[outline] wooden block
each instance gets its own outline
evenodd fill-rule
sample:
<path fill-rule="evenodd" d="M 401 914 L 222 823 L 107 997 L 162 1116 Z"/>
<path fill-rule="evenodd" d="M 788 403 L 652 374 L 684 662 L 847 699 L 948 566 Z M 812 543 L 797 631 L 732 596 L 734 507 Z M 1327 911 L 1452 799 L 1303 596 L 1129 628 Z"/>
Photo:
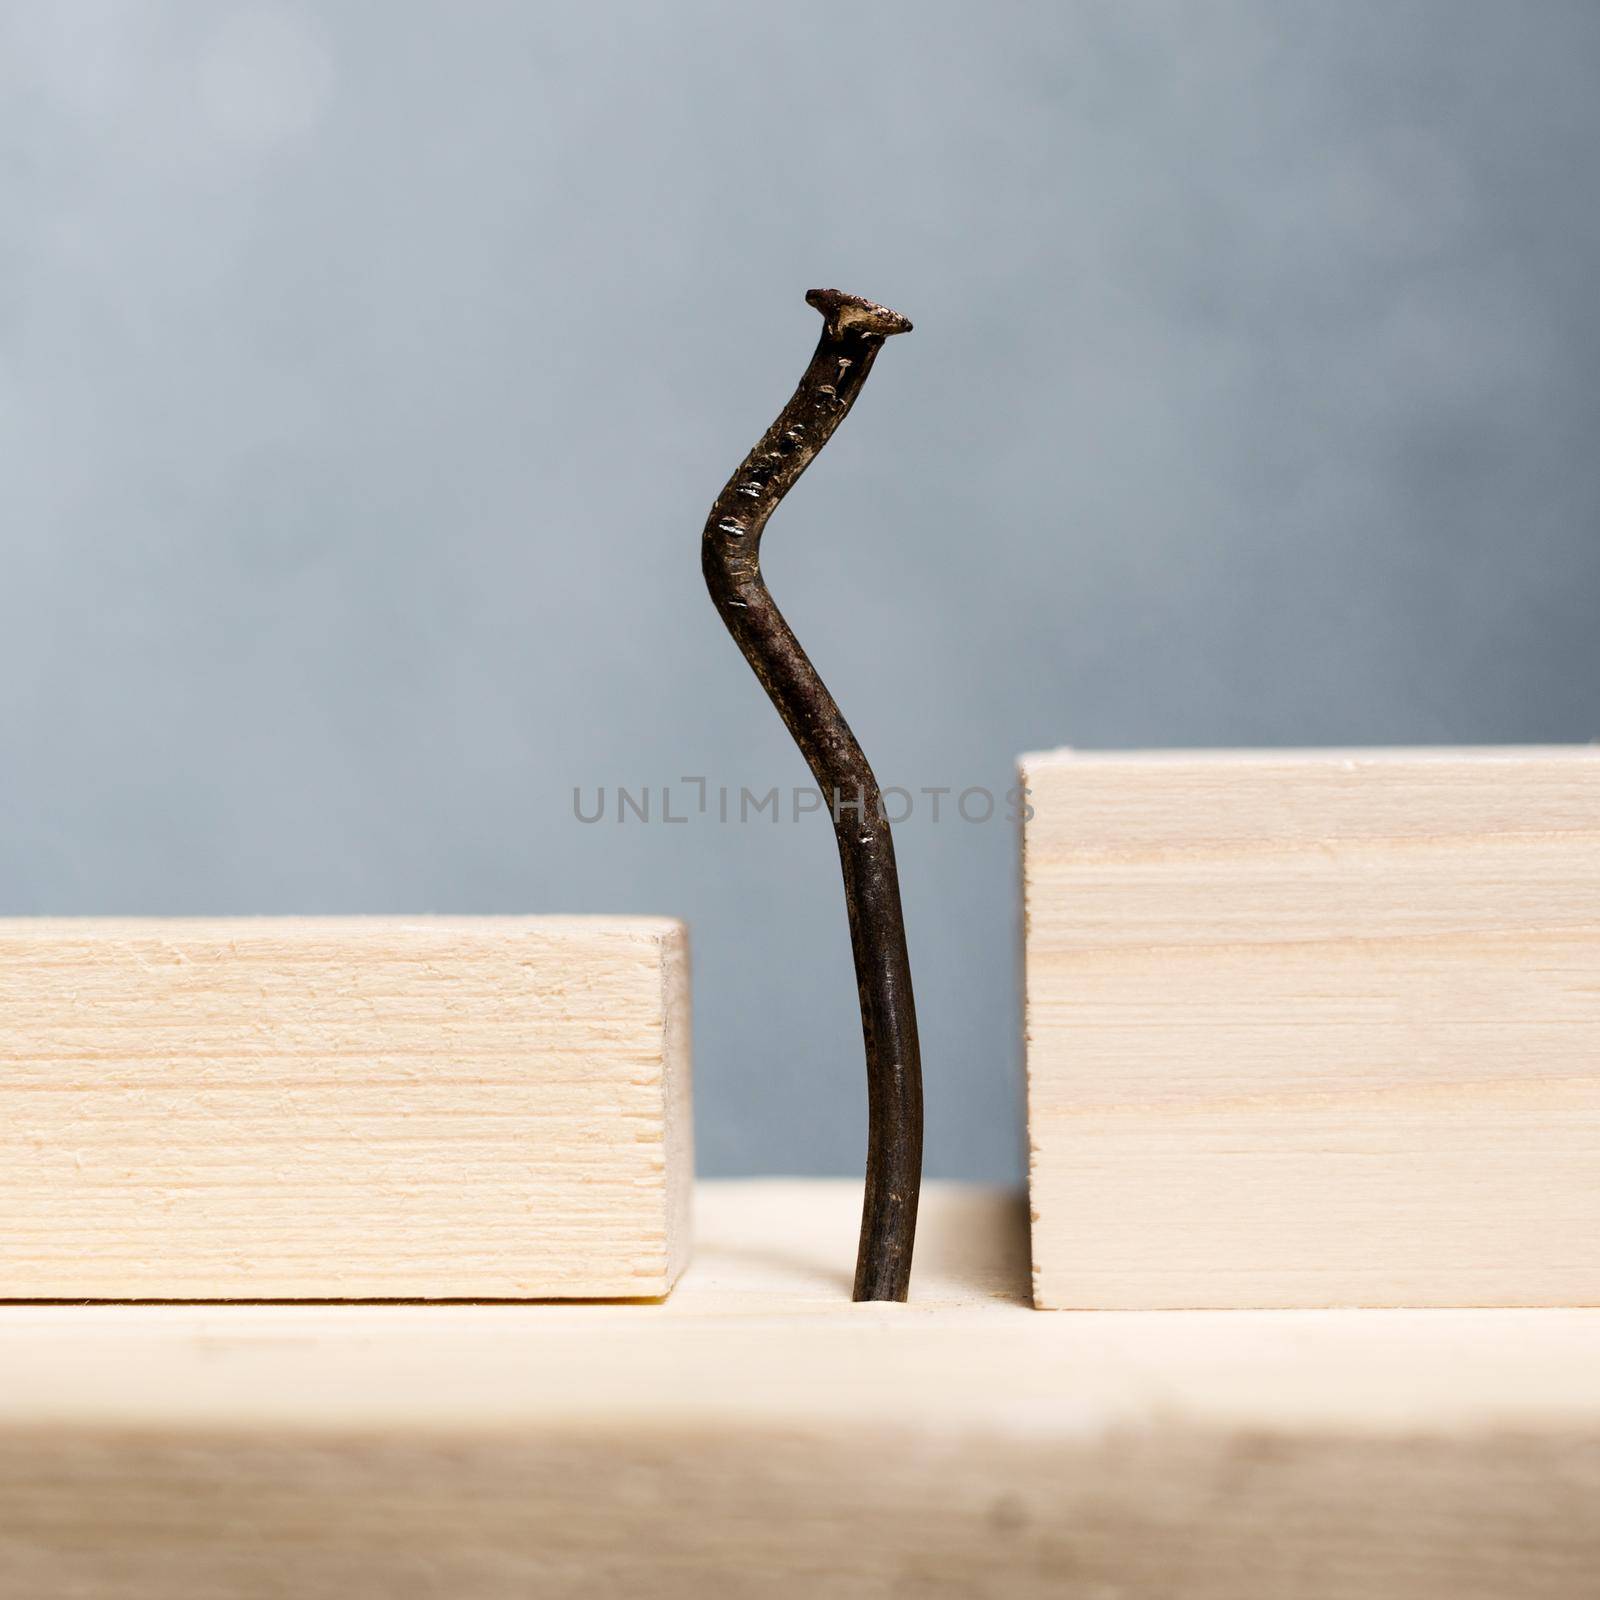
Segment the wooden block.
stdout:
<path fill-rule="evenodd" d="M 1382 1600 L 1579 1600 L 1600 1570 L 1600 1313 L 1583 1311 L 1036 1314 L 1026 1306 L 1026 1214 L 1017 1196 L 931 1185 L 925 1195 L 911 1305 L 849 1304 L 860 1184 L 702 1185 L 696 1260 L 669 1301 L 648 1305 L 8 1307 L 0 1318 L 0 1593 L 29 1600 L 422 1597 L 487 1600 L 577 1596 L 934 1596 Z"/>
<path fill-rule="evenodd" d="M 1600 749 L 1516 749 L 1034 755 L 1022 763 L 1034 813 L 1025 826 L 1027 1060 L 1036 1303 L 1053 1308 L 1600 1305 Z"/>
<path fill-rule="evenodd" d="M 617 1297 L 665 1295 L 687 1258 L 692 1177 L 688 952 L 684 927 L 667 919 L 507 918 L 0 921 L 0 1297 L 118 1298 Z"/>

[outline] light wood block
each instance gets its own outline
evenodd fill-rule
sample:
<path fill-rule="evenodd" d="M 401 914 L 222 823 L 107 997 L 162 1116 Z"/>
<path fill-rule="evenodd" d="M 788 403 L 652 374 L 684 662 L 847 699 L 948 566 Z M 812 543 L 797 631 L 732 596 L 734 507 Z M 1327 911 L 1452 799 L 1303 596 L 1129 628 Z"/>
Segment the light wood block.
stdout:
<path fill-rule="evenodd" d="M 911 1305 L 849 1304 L 860 1184 L 702 1185 L 696 1260 L 669 1301 L 645 1305 L 0 1307 L 0 1593 L 35 1600 L 169 1600 L 588 1597 L 1056 1597 L 1182 1600 L 1588 1600 L 1600 1562 L 1600 1313 L 1580 1311 L 1036 1314 L 1027 1307 L 1026 1220 L 1020 1197 L 934 1185 L 926 1192 Z"/>
<path fill-rule="evenodd" d="M 1047 1308 L 1600 1305 L 1600 749 L 1582 748 L 1035 755 L 1022 762 L 1034 815 L 1025 825 L 1027 1057 L 1035 1300 Z"/>
<path fill-rule="evenodd" d="M 0 1298 L 658 1297 L 670 1289 L 687 1256 L 692 1175 L 688 951 L 683 926 L 663 918 L 500 918 L 0 921 Z"/>

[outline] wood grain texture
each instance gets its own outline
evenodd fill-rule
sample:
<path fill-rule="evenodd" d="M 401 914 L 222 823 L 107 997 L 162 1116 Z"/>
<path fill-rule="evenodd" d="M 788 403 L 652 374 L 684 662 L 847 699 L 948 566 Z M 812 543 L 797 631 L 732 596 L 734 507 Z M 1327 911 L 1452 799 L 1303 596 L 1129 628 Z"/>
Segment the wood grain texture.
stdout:
<path fill-rule="evenodd" d="M 667 1293 L 687 1257 L 692 1184 L 688 956 L 682 924 L 660 918 L 421 918 L 195 921 L 0 921 L 0 1296 L 35 1298 L 274 1298 L 652 1296 Z"/>
<path fill-rule="evenodd" d="M 1024 835 L 1028 1091 L 1036 1303 L 1051 1308 L 1600 1305 L 1600 750 L 1588 748 L 1034 756 L 1022 762 L 1034 814 Z"/>
<path fill-rule="evenodd" d="M 701 1185 L 696 1260 L 667 1302 L 633 1305 L 0 1307 L 0 1593 L 35 1600 L 221 1600 L 294 1595 L 297 1600 L 525 1600 L 525 1596 L 955 1596 L 1145 1600 L 1588 1600 L 1600 1562 L 1600 1313 L 1580 1311 L 1037 1314 L 1028 1307 L 1026 1214 L 1019 1196 L 933 1184 L 925 1190 L 912 1304 L 849 1304 L 860 1183 Z"/>

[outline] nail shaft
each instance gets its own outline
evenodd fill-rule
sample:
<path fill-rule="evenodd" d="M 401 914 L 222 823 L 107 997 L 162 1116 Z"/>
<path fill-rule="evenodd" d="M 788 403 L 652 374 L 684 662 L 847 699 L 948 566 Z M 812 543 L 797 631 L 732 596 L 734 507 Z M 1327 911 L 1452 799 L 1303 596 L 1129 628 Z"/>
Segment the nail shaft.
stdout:
<path fill-rule="evenodd" d="M 894 849 L 876 778 L 848 724 L 766 588 L 759 565 L 760 540 L 768 518 L 849 412 L 886 337 L 910 330 L 910 322 L 884 307 L 834 290 L 814 290 L 805 297 L 825 318 L 820 341 L 794 395 L 718 496 L 706 521 L 701 564 L 714 605 L 797 743 L 831 812 L 842 870 L 865 1045 L 869 1107 L 866 1182 L 854 1299 L 905 1301 L 908 1292 L 921 1173 L 922 1093 L 919 1044 Z"/>

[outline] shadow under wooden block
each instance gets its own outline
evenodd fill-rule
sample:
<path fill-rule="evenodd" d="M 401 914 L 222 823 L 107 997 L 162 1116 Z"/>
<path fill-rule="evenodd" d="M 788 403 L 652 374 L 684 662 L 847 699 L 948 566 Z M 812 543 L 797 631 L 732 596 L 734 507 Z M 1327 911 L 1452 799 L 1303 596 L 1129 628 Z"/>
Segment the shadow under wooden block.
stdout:
<path fill-rule="evenodd" d="M 1022 764 L 1033 810 L 1024 838 L 1028 1087 L 1035 1299 L 1042 1308 L 1600 1305 L 1600 748 L 1513 749 L 1029 755 Z"/>
<path fill-rule="evenodd" d="M 684 926 L 669 919 L 586 917 L 0 921 L 0 1298 L 212 1299 L 657 1297 L 668 1293 L 688 1257 L 692 1171 L 688 946 Z"/>

